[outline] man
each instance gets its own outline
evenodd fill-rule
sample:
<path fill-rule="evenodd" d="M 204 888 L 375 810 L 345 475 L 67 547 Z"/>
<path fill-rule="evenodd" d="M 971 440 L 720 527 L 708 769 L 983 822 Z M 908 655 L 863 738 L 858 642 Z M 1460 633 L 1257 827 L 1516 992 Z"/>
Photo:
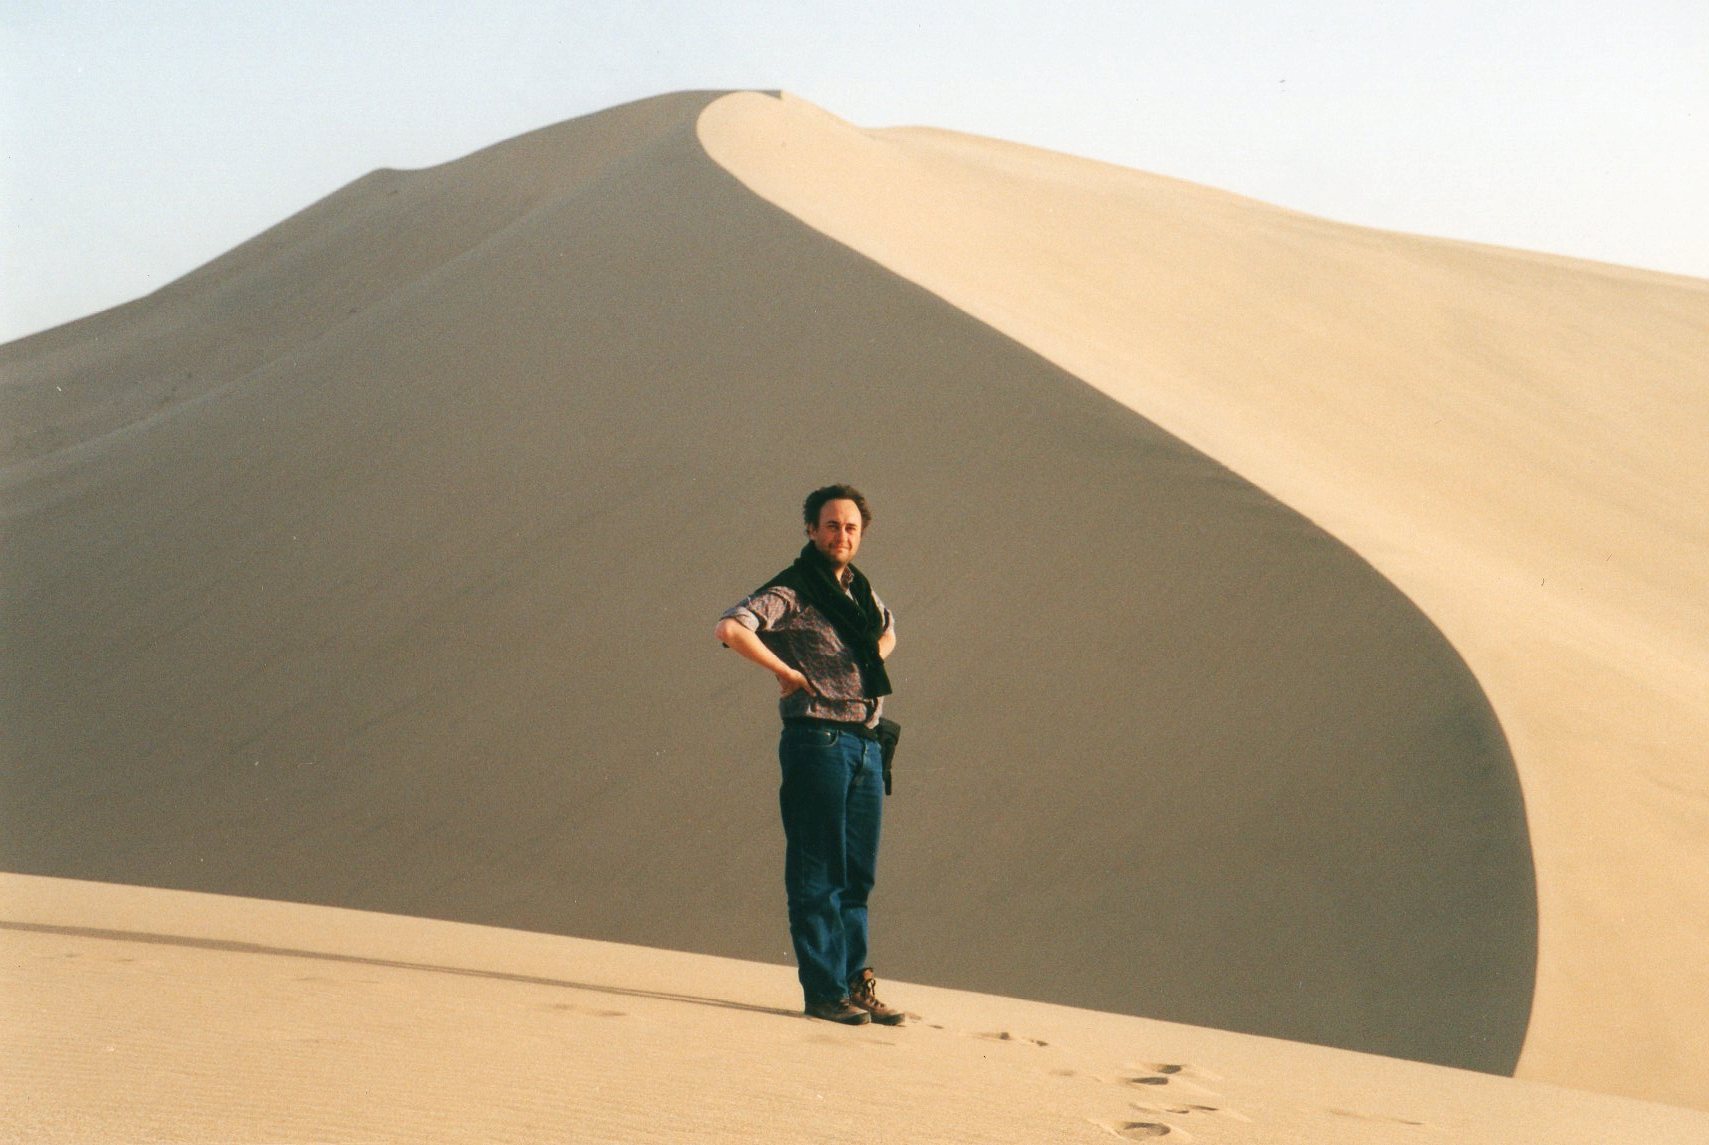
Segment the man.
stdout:
<path fill-rule="evenodd" d="M 793 564 L 724 614 L 714 633 L 723 644 L 775 675 L 781 688 L 780 803 L 786 840 L 785 876 L 789 924 L 808 1016 L 848 1024 L 901 1024 L 906 1015 L 878 1000 L 873 973 L 868 964 L 868 895 L 874 883 L 882 813 L 881 749 L 875 731 L 890 686 L 884 663 L 896 644 L 893 616 L 852 562 L 872 518 L 864 496 L 848 485 L 830 485 L 810 493 L 803 508 L 808 541 Z"/>

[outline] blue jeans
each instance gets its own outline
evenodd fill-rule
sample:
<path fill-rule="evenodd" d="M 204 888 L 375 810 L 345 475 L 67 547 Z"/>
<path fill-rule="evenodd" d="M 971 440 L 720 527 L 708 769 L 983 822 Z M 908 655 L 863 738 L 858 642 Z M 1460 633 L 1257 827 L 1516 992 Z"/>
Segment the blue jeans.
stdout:
<path fill-rule="evenodd" d="M 833 728 L 785 724 L 778 749 L 782 774 L 780 804 L 786 840 L 785 880 L 790 930 L 806 1002 L 832 1001 L 849 994 L 849 980 L 867 966 L 868 942 L 867 900 L 875 880 L 883 801 L 880 746 L 874 741 Z"/>

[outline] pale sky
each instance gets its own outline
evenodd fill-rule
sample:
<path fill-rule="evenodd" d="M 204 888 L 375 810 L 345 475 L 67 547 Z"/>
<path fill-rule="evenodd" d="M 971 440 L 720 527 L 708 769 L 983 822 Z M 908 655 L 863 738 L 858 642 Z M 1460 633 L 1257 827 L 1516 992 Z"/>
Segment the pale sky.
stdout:
<path fill-rule="evenodd" d="M 518 2 L 174 0 L 8 0 L 0 9 L 0 342 L 147 294 L 373 168 L 433 165 L 538 127 L 653 94 L 693 88 L 785 88 L 860 126 L 924 124 L 1010 139 L 1186 179 L 1347 222 L 1546 251 L 1709 277 L 1709 0 L 1363 0 L 870 1 L 837 5 L 808 0 Z"/>

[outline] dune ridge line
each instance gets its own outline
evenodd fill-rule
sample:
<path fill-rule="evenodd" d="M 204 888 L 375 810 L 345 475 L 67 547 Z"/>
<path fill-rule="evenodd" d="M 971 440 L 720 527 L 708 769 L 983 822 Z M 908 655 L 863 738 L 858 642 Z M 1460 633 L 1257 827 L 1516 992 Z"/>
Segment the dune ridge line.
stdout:
<path fill-rule="evenodd" d="M 1159 177 L 992 140 L 927 129 L 859 130 L 796 98 L 736 94 L 708 107 L 699 125 L 708 152 L 764 198 L 1022 342 L 1240 473 L 1349 543 L 1418 603 L 1460 649 L 1491 696 L 1519 763 L 1539 876 L 1540 968 L 1522 1075 L 1709 1106 L 1709 962 L 1709 880 L 1694 855 L 1707 828 L 1700 757 L 1709 724 L 1709 478 L 1701 460 L 1709 414 L 1709 282 L 1347 226 Z"/>

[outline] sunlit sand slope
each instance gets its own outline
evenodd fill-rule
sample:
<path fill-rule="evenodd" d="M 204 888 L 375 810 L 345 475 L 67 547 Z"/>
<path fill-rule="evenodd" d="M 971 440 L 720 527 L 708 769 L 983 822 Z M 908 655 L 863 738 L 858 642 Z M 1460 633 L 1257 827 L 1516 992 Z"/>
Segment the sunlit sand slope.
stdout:
<path fill-rule="evenodd" d="M 1611 1140 L 1677 1145 L 1709 1140 L 1709 1114 L 1432 1066 L 1063 1007 L 890 982 L 886 993 L 915 1014 L 905 1027 L 848 1030 L 792 1013 L 793 972 L 783 967 L 574 939 L 324 908 L 11 876 L 0 878 L 0 1139 L 67 1145 L 144 1142 L 683 1142 L 1101 1142 L 1156 1139 L 1228 1145 L 1411 1145 L 1421 1140 L 1484 1145 L 1600 1145 Z"/>
<path fill-rule="evenodd" d="M 153 297 L 3 350 L 12 457 L 5 470 L 7 820 L 0 863 L 18 871 L 377 909 L 786 963 L 771 682 L 711 640 L 716 615 L 794 556 L 804 491 L 829 479 L 862 484 L 878 509 L 863 561 L 901 617 L 895 712 L 908 728 L 875 906 L 880 974 L 1495 1070 L 1512 1068 L 1525 1030 L 1535 960 L 1534 890 L 1519 793 L 1502 733 L 1477 683 L 1431 622 L 1365 562 L 1304 518 L 1037 354 L 758 198 L 704 154 L 695 126 L 711 95 L 647 101 L 542 131 L 429 171 L 372 174 Z"/>
<path fill-rule="evenodd" d="M 1031 347 L 1279 497 L 1369 558 L 1442 627 L 1490 694 L 1520 766 L 1540 884 L 1541 951 L 1535 1010 L 1522 1068 L 1526 1075 L 1709 1106 L 1709 769 L 1709 283 L 1344 226 L 1159 177 L 988 140 L 926 130 L 859 131 L 798 100 L 739 94 L 713 107 L 701 123 L 708 150 L 766 198 Z"/>

